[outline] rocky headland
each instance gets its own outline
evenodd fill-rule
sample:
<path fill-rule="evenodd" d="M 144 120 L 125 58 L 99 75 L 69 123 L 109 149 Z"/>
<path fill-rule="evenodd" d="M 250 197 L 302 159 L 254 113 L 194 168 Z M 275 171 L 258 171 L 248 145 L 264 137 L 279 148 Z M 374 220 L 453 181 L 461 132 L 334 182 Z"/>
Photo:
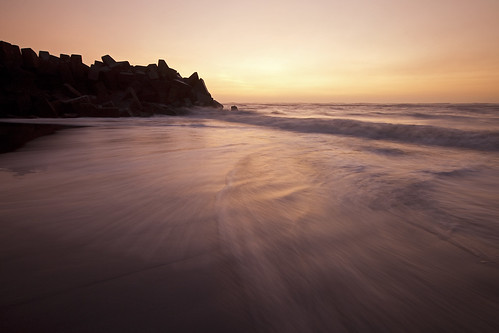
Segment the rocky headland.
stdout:
<path fill-rule="evenodd" d="M 70 117 L 111 117 L 150 116 L 154 114 L 175 115 L 190 107 L 209 107 L 223 109 L 223 105 L 214 100 L 208 90 L 203 79 L 199 78 L 197 71 L 188 77 L 183 77 L 174 69 L 169 67 L 165 61 L 160 59 L 157 64 L 150 64 L 146 66 L 132 65 L 127 61 L 117 61 L 107 54 L 89 66 L 82 62 L 82 56 L 77 54 L 55 56 L 46 51 L 41 51 L 37 54 L 30 48 L 23 48 L 0 40 L 0 118 L 39 117 L 49 118 Z"/>

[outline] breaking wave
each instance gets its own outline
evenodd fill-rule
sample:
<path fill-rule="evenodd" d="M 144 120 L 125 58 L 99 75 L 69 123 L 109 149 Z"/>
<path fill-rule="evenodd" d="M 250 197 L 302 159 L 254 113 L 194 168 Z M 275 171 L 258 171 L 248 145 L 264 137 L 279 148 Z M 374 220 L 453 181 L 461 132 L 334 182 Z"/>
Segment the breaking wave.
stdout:
<path fill-rule="evenodd" d="M 315 133 L 350 136 L 376 140 L 389 140 L 406 143 L 441 146 L 472 149 L 490 151 L 495 151 L 499 150 L 499 131 L 493 131 L 465 130 L 426 125 L 398 124 L 364 121 L 349 119 L 333 119 L 274 117 L 262 115 L 256 115 L 252 116 L 248 115 L 243 116 L 237 115 L 224 118 L 224 120 L 274 128 L 282 130 L 293 131 L 304 133 Z"/>

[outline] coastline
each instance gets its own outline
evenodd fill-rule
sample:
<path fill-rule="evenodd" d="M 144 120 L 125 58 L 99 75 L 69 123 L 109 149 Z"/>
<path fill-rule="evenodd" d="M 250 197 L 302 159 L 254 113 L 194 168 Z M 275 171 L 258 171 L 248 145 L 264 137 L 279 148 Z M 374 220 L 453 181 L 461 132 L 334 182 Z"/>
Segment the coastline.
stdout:
<path fill-rule="evenodd" d="M 296 122 L 288 111 L 287 127 L 256 126 L 268 123 L 268 117 L 258 116 L 259 122 L 246 120 L 243 107 L 239 124 L 225 121 L 239 117 L 163 117 L 116 119 L 6 119 L 1 121 L 83 128 L 34 141 L 17 153 L 2 155 L 1 227 L 0 238 L 3 262 L 0 331 L 59 332 L 123 331 L 180 332 L 342 332 L 355 331 L 382 332 L 462 331 L 496 332 L 499 324 L 496 314 L 499 308 L 497 227 L 496 222 L 499 154 L 478 149 L 416 144 L 406 132 L 399 135 L 404 141 L 366 139 L 362 131 L 356 136 L 317 134 L 328 120 L 302 126 L 301 132 L 291 130 Z M 468 118 L 465 125 L 480 128 L 477 123 Z M 318 109 L 308 115 L 319 115 L 328 109 Z M 449 123 L 448 113 L 441 120 Z"/>

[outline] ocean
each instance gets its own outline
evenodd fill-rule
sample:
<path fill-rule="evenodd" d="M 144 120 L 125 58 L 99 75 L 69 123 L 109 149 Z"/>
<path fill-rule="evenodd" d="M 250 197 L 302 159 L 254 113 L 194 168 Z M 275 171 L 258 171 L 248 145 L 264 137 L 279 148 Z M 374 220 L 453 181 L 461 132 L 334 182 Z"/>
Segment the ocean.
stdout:
<path fill-rule="evenodd" d="M 66 124 L 82 126 L 36 139 L 15 152 L 0 155 L 0 331 L 63 332 L 403 332 L 499 332 L 499 104 L 240 104 L 239 111 L 193 110 L 179 117 L 42 119 L 18 120 L 25 122 Z"/>

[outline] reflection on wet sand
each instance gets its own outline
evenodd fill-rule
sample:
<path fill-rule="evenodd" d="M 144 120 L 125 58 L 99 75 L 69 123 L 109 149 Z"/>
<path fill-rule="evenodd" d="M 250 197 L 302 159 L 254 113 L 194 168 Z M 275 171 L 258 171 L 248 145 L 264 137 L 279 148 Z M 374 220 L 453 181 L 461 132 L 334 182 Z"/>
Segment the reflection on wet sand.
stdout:
<path fill-rule="evenodd" d="M 173 126 L 104 126 L 73 129 L 34 141 L 19 152 L 0 155 L 0 240 L 1 248 L 0 327 L 1 331 L 58 332 L 130 331 L 223 332 L 453 332 L 460 331 L 495 332 L 499 327 L 499 283 L 497 230 L 490 222 L 498 212 L 495 205 L 497 177 L 493 169 L 498 156 L 469 151 L 466 158 L 438 147 L 424 148 L 395 143 L 383 145 L 359 139 L 312 134 L 302 135 L 246 125 L 207 121 L 180 120 Z M 474 170 L 453 178 L 453 170 L 466 170 L 464 163 Z M 466 192 L 483 195 L 478 203 Z M 431 154 L 432 165 L 425 161 Z"/>

